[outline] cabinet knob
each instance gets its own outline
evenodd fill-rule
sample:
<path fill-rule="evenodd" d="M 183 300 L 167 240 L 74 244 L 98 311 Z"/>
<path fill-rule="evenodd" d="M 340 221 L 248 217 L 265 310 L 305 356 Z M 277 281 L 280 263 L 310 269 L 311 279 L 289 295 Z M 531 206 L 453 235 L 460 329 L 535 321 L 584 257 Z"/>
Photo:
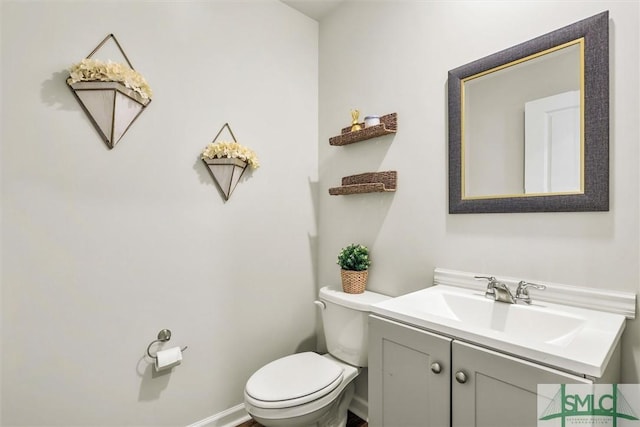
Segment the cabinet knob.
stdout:
<path fill-rule="evenodd" d="M 458 383 L 463 384 L 467 382 L 467 376 L 463 371 L 459 371 L 455 373 L 455 378 Z"/>
<path fill-rule="evenodd" d="M 442 371 L 442 367 L 441 366 L 438 362 L 435 362 L 431 364 L 431 371 L 436 374 L 438 374 Z"/>

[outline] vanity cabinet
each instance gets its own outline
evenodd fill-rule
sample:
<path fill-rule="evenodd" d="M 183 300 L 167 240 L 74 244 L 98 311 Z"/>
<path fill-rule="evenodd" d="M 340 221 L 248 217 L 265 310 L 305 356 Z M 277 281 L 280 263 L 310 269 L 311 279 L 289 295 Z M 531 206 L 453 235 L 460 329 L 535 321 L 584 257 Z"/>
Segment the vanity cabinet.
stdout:
<path fill-rule="evenodd" d="M 450 426 L 450 356 L 453 339 L 373 316 L 369 316 L 369 426 L 401 427 L 418 426 Z"/>
<path fill-rule="evenodd" d="M 537 364 L 449 337 L 410 326 L 371 314 L 369 318 L 369 426 L 374 427 L 464 427 L 475 426 L 498 427 L 537 427 L 537 384 L 592 383 L 590 379 Z"/>

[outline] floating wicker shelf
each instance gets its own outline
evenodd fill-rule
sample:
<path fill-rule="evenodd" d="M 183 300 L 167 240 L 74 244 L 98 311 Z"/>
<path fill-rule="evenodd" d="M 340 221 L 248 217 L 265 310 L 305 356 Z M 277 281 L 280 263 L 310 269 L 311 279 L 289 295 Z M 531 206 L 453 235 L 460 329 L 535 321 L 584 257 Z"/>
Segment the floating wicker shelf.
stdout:
<path fill-rule="evenodd" d="M 397 184 L 397 171 L 385 171 L 383 172 L 371 172 L 348 176 L 342 178 L 342 185 L 339 187 L 329 188 L 329 195 L 346 195 L 379 192 L 395 192 Z"/>
<path fill-rule="evenodd" d="M 392 134 L 397 132 L 397 113 L 392 113 L 380 117 L 380 123 L 381 124 L 365 128 L 364 123 L 360 123 L 362 130 L 351 132 L 351 126 L 342 129 L 341 135 L 330 138 L 329 141 L 330 145 L 337 146 L 342 146 L 385 135 Z"/>

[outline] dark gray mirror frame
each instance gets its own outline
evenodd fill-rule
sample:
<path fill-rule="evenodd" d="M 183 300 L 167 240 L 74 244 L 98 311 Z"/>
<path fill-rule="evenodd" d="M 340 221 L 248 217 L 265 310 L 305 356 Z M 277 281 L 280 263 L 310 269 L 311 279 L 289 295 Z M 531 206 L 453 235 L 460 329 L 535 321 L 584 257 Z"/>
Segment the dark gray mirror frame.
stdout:
<path fill-rule="evenodd" d="M 449 71 L 448 75 L 449 177 L 449 213 L 561 212 L 580 211 L 609 211 L 609 41 L 608 10 L 599 14 Z M 461 167 L 462 169 L 461 112 L 461 81 L 468 77 L 583 37 L 585 41 L 584 68 L 584 193 L 575 195 L 558 195 L 471 199 L 462 199 Z"/>

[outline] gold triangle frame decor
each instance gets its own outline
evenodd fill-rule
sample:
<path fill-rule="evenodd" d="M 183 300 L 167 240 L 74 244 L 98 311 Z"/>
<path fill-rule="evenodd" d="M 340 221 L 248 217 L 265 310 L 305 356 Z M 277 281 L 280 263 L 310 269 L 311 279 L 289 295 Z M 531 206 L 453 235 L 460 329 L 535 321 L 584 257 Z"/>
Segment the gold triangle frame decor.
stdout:
<path fill-rule="evenodd" d="M 109 149 L 113 148 L 150 103 L 152 94 L 148 84 L 140 74 L 136 72 L 121 46 L 113 34 L 109 34 L 85 59 L 71 67 L 67 84 L 103 140 Z M 109 39 L 113 40 L 127 64 L 100 61 L 91 58 Z"/>
<path fill-rule="evenodd" d="M 239 144 L 236 139 L 228 123 L 225 123 L 209 145 L 202 151 L 202 160 L 206 165 L 210 173 L 223 195 L 226 202 L 229 198 L 234 190 L 248 166 L 255 168 L 259 167 L 257 157 L 253 151 Z M 216 141 L 226 127 L 234 142 L 220 141 Z"/>

